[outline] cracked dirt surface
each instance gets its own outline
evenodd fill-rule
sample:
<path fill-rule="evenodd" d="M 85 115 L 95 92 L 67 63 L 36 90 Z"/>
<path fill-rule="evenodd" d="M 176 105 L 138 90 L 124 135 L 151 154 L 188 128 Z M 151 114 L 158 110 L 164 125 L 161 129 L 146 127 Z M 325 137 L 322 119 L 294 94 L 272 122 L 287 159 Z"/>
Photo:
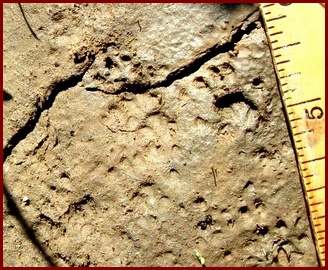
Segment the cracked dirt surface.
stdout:
<path fill-rule="evenodd" d="M 197 251 L 204 257 L 206 266 L 318 266 L 295 159 L 283 113 L 270 54 L 257 5 L 199 4 L 22 4 L 26 15 L 40 40 L 34 39 L 26 26 L 17 4 L 4 4 L 4 200 L 3 209 L 4 266 L 201 266 L 195 255 Z"/>

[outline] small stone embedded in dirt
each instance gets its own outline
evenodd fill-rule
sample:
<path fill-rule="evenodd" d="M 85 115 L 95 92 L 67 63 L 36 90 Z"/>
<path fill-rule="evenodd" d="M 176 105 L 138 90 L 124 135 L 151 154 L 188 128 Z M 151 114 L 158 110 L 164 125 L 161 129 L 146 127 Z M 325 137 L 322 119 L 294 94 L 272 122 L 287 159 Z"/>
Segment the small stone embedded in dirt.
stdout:
<path fill-rule="evenodd" d="M 25 195 L 22 199 L 23 204 L 25 205 L 29 205 L 30 201 L 28 197 L 26 196 Z"/>

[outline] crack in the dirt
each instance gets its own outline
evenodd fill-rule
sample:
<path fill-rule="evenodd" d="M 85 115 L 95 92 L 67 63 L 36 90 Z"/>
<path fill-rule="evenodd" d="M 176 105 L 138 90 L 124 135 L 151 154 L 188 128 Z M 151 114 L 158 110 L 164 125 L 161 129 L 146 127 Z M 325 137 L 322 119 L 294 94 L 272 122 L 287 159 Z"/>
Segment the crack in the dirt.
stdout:
<path fill-rule="evenodd" d="M 204 64 L 213 58 L 220 54 L 227 53 L 230 51 L 234 51 L 234 49 L 237 43 L 240 42 L 245 34 L 250 34 L 254 30 L 255 30 L 257 26 L 256 22 L 252 22 L 248 24 L 245 30 L 242 29 L 243 25 L 242 23 L 236 30 L 234 34 L 232 34 L 231 40 L 225 43 L 220 45 L 216 44 L 212 47 L 208 49 L 198 58 L 188 65 L 180 68 L 177 70 L 169 74 L 165 80 L 154 85 L 156 87 L 168 87 L 177 80 L 179 80 L 192 74 L 199 70 Z"/>
<path fill-rule="evenodd" d="M 207 62 L 213 58 L 220 54 L 227 53 L 230 51 L 234 51 L 236 44 L 241 41 L 244 36 L 249 34 L 257 28 L 257 23 L 258 19 L 255 21 L 251 22 L 243 29 L 245 22 L 255 13 L 259 11 L 256 10 L 250 14 L 243 20 L 242 20 L 240 25 L 231 31 L 232 35 L 230 40 L 222 44 L 215 44 L 214 46 L 199 54 L 200 56 L 190 63 L 172 72 L 163 80 L 153 84 L 128 83 L 123 85 L 123 87 L 112 93 L 110 93 L 96 87 L 94 88 L 86 88 L 87 91 L 100 92 L 112 95 L 116 95 L 127 92 L 135 94 L 141 94 L 145 93 L 150 90 L 161 87 L 168 87 L 176 81 L 184 78 L 189 76 L 197 71 Z"/>
<path fill-rule="evenodd" d="M 201 53 L 199 57 L 189 64 L 178 69 L 169 74 L 165 79 L 154 84 L 148 84 L 132 83 L 123 85 L 123 87 L 113 93 L 109 93 L 97 88 L 86 88 L 87 91 L 99 91 L 108 94 L 115 95 L 126 92 L 137 94 L 142 94 L 152 89 L 162 87 L 167 87 L 171 85 L 176 81 L 188 76 L 189 76 L 197 71 L 208 61 L 220 54 L 227 53 L 230 51 L 234 51 L 236 44 L 242 40 L 243 36 L 250 33 L 257 28 L 256 21 L 250 22 L 243 30 L 243 22 L 247 21 L 257 10 L 250 14 L 242 21 L 240 25 L 231 31 L 233 33 L 230 40 L 220 45 L 216 44 L 212 47 Z M 44 101 L 42 105 L 37 104 L 37 109 L 24 126 L 19 129 L 12 137 L 4 148 L 3 151 L 3 164 L 11 154 L 13 149 L 33 131 L 37 124 L 43 112 L 51 107 L 59 93 L 67 90 L 75 86 L 80 82 L 81 82 L 85 74 L 92 65 L 96 57 L 96 54 L 90 54 L 88 57 L 88 63 L 81 73 L 73 75 L 67 79 L 55 83 L 54 85 L 50 86 L 51 92 L 46 101 Z"/>
<path fill-rule="evenodd" d="M 81 82 L 85 74 L 89 69 L 92 65 L 95 59 L 96 55 L 91 53 L 88 57 L 88 62 L 83 70 L 77 74 L 72 75 L 68 78 L 55 83 L 49 87 L 51 91 L 49 95 L 45 101 L 41 103 L 37 102 L 36 106 L 36 110 L 30 117 L 26 124 L 19 129 L 10 139 L 6 145 L 3 149 L 3 164 L 11 154 L 14 148 L 32 132 L 35 128 L 43 112 L 51 107 L 59 93 L 63 92 L 71 88 L 76 86 L 80 82 Z"/>

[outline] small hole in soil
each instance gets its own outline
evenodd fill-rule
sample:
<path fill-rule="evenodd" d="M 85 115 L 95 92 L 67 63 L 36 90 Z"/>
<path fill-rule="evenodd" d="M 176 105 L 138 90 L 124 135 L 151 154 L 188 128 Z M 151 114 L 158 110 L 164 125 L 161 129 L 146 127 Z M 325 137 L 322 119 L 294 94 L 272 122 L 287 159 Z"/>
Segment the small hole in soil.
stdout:
<path fill-rule="evenodd" d="M 227 250 L 224 251 L 224 256 L 227 256 L 231 254 L 231 251 Z"/>
<path fill-rule="evenodd" d="M 279 219 L 276 224 L 275 226 L 276 228 L 287 227 L 286 223 L 282 220 L 280 219 Z"/>
<path fill-rule="evenodd" d="M 209 69 L 215 73 L 219 73 L 220 72 L 219 68 L 215 67 L 216 66 L 211 66 Z"/>
<path fill-rule="evenodd" d="M 203 220 L 199 222 L 198 222 L 197 226 L 199 226 L 202 230 L 206 230 L 207 226 L 213 225 L 213 223 L 214 225 L 213 220 L 211 215 L 207 215 L 205 218 L 205 220 Z"/>
<path fill-rule="evenodd" d="M 227 219 L 227 225 L 229 225 L 233 227 L 234 223 L 234 220 L 233 219 L 229 219 L 228 221 Z"/>
<path fill-rule="evenodd" d="M 239 212 L 242 213 L 246 213 L 248 211 L 248 207 L 247 206 L 243 206 L 239 208 Z"/>
<path fill-rule="evenodd" d="M 263 236 L 268 233 L 269 229 L 267 226 L 263 226 L 257 225 L 255 230 L 254 231 L 255 234 L 259 234 Z"/>
<path fill-rule="evenodd" d="M 124 61 L 130 61 L 131 59 L 131 57 L 127 55 L 123 55 L 122 57 L 121 55 L 121 59 Z"/>
<path fill-rule="evenodd" d="M 170 168 L 170 173 L 179 173 L 176 169 L 172 168 L 171 170 Z"/>
<path fill-rule="evenodd" d="M 205 201 L 205 199 L 203 197 L 199 196 L 194 200 L 194 203 L 201 203 Z"/>
<path fill-rule="evenodd" d="M 205 82 L 203 77 L 199 76 L 195 78 L 195 81 L 200 82 Z"/>
<path fill-rule="evenodd" d="M 258 78 L 254 78 L 252 82 L 252 83 L 254 86 L 258 86 L 259 84 L 263 83 L 263 80 L 261 78 L 257 77 Z"/>
<path fill-rule="evenodd" d="M 249 180 L 248 180 L 244 187 L 242 188 L 245 189 L 247 188 L 251 185 L 253 185 L 253 182 Z"/>
<path fill-rule="evenodd" d="M 302 217 L 297 217 L 297 219 L 295 221 L 294 226 L 296 226 L 300 220 L 301 218 Z"/>
<path fill-rule="evenodd" d="M 109 167 L 107 171 L 109 172 L 113 172 L 115 168 L 116 167 L 112 166 L 110 167 Z"/>
<path fill-rule="evenodd" d="M 231 64 L 230 64 L 226 62 L 220 65 L 220 66 L 225 69 L 229 69 L 233 71 L 234 71 L 234 69 Z"/>
<path fill-rule="evenodd" d="M 127 80 L 127 78 L 116 78 L 115 77 L 114 82 L 126 82 Z"/>
<path fill-rule="evenodd" d="M 308 236 L 304 233 L 303 233 L 298 236 L 298 240 L 302 240 L 304 238 Z"/>
<path fill-rule="evenodd" d="M 134 198 L 138 196 L 139 194 L 139 192 L 137 191 L 132 194 L 132 198 Z"/>
<path fill-rule="evenodd" d="M 69 174 L 66 172 L 62 172 L 60 176 L 60 178 L 69 178 Z"/>
<path fill-rule="evenodd" d="M 145 187 L 154 185 L 154 183 L 150 181 L 143 181 L 145 182 L 141 182 L 140 185 L 141 187 Z"/>
<path fill-rule="evenodd" d="M 113 61 L 110 57 L 106 57 L 105 60 L 105 67 L 109 69 L 113 66 L 114 62 Z"/>
<path fill-rule="evenodd" d="M 52 185 L 53 186 L 50 186 L 51 191 L 52 190 L 56 190 L 56 187 Z"/>

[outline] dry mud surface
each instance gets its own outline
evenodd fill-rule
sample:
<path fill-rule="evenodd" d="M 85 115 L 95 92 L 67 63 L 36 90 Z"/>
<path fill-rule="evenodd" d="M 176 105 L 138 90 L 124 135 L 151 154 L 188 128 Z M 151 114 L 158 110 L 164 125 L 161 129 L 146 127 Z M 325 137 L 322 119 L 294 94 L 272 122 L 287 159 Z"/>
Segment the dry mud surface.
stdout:
<path fill-rule="evenodd" d="M 269 49 L 257 5 L 201 4 L 22 4 L 25 14 L 39 41 L 31 35 L 17 4 L 4 4 L 4 144 L 3 263 L 7 266 L 201 266 L 196 254 L 205 258 L 205 266 L 318 266 L 296 163 L 283 112 Z"/>

